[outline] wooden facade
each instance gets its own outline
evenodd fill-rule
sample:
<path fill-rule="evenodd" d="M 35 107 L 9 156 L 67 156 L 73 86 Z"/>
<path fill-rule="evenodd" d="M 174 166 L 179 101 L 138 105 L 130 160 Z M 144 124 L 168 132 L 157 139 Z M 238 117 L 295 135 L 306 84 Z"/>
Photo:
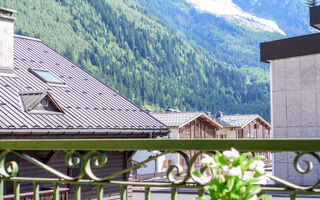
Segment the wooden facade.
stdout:
<path fill-rule="evenodd" d="M 228 127 L 221 129 L 217 132 L 216 138 L 225 139 L 246 139 L 244 138 L 250 139 L 248 138 L 257 139 L 270 138 L 271 131 L 271 127 L 260 120 L 259 119 L 255 119 L 243 127 Z"/>
<path fill-rule="evenodd" d="M 236 130 L 238 134 L 238 138 L 252 138 L 257 139 L 270 138 L 271 128 L 260 120 L 259 119 L 255 119 L 244 127 L 242 128 L 237 128 Z"/>
<path fill-rule="evenodd" d="M 65 164 L 65 152 L 59 151 L 56 152 L 48 151 L 35 152 L 33 151 L 24 152 L 33 157 L 59 171 L 69 176 L 76 177 L 79 172 L 79 168 L 67 168 Z M 106 152 L 108 158 L 108 162 L 104 168 L 96 169 L 92 169 L 95 175 L 102 178 L 124 169 L 130 166 L 132 162 L 130 157 L 133 152 Z M 23 159 L 21 159 L 13 155 L 8 155 L 8 162 L 13 160 L 17 162 L 19 166 L 19 176 L 30 177 L 56 178 L 56 177 L 42 169 Z M 120 186 L 104 186 L 104 199 L 113 200 L 120 199 Z M 81 185 L 81 199 L 96 199 L 97 191 L 96 186 L 90 185 Z M 61 184 L 59 187 L 67 189 L 67 194 L 63 193 L 60 197 L 61 200 L 74 199 L 74 186 L 70 186 L 69 184 Z M 22 182 L 20 186 L 21 194 L 27 194 L 33 191 L 33 182 Z M 13 193 L 13 182 L 5 182 L 6 194 L 6 199 L 10 199 Z M 53 185 L 49 183 L 40 183 L 40 193 L 43 192 L 53 190 Z M 128 181 L 130 177 L 129 173 L 117 177 L 115 180 Z M 53 194 L 48 192 L 44 195 L 41 195 L 41 199 L 46 200 L 51 198 Z M 128 187 L 128 199 L 132 199 L 132 188 Z M 21 197 L 21 199 L 32 199 L 32 197 L 26 195 Z"/>
<path fill-rule="evenodd" d="M 262 118 L 258 116 L 242 126 L 238 127 L 226 127 L 222 129 L 220 129 L 217 133 L 217 138 L 222 139 L 270 139 L 271 137 L 271 126 L 262 119 Z M 261 155 L 265 156 L 265 162 L 270 163 L 271 163 L 271 153 L 262 153 Z"/>
<path fill-rule="evenodd" d="M 208 121 L 200 117 L 190 122 L 184 126 L 180 128 L 179 129 L 179 138 L 182 139 L 191 139 L 195 138 L 199 139 L 206 138 L 215 138 L 216 136 L 217 127 L 212 125 Z"/>
<path fill-rule="evenodd" d="M 208 122 L 206 119 L 200 117 L 198 118 L 197 118 L 180 128 L 179 129 L 179 139 L 197 139 L 212 138 L 216 138 L 216 134 L 218 127 L 213 125 L 213 124 Z M 187 154 L 190 159 L 193 156 L 198 152 L 195 151 L 186 151 L 185 153 Z M 179 162 L 182 166 L 186 167 L 184 159 L 180 156 L 179 158 Z M 196 161 L 196 167 L 200 165 L 200 161 L 201 157 Z"/>

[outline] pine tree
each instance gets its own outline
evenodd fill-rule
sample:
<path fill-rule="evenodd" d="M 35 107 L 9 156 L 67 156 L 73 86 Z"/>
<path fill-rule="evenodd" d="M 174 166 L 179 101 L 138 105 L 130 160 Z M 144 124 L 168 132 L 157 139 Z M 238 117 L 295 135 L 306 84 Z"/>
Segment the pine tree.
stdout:
<path fill-rule="evenodd" d="M 309 7 L 313 7 L 317 5 L 318 1 L 317 3 L 317 0 L 307 0 L 307 2 L 306 2 Z"/>

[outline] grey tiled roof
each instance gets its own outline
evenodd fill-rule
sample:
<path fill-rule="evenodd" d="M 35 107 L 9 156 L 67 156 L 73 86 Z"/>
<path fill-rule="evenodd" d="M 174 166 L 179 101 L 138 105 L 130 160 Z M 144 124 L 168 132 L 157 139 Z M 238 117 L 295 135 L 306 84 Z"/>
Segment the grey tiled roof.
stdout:
<path fill-rule="evenodd" d="M 152 115 L 160 121 L 170 127 L 178 127 L 183 124 L 189 120 L 202 114 L 204 113 L 200 112 L 178 112 L 176 113 L 152 113 Z"/>
<path fill-rule="evenodd" d="M 223 128 L 221 126 L 209 117 L 203 112 L 174 112 L 172 113 L 152 113 L 153 116 L 165 124 L 170 127 L 180 127 L 189 122 L 199 117 L 204 117 L 208 119 L 216 126 L 220 127 L 218 128 Z"/>
<path fill-rule="evenodd" d="M 212 119 L 215 121 L 223 127 L 226 128 L 233 128 L 234 126 L 230 124 L 228 124 L 228 123 L 223 121 L 223 120 L 215 118 Z"/>
<path fill-rule="evenodd" d="M 0 130 L 8 129 L 13 130 L 20 129 L 31 130 L 35 128 L 45 129 L 49 131 L 52 129 L 65 129 L 70 130 L 74 129 L 123 130 L 135 130 L 149 132 L 159 131 L 168 132 L 168 127 L 158 120 L 146 113 L 127 99 L 92 76 L 47 46 L 42 41 L 19 36 L 15 36 L 14 41 L 14 68 L 15 77 L 8 77 L 0 76 Z M 38 114 L 26 112 L 22 103 L 20 94 L 25 91 L 29 92 L 36 91 L 48 91 L 52 97 L 63 110 L 63 114 Z M 64 82 L 66 85 L 51 85 L 44 82 L 28 71 L 28 68 L 41 69 L 48 70 Z"/>
<path fill-rule="evenodd" d="M 224 127 L 242 127 L 246 125 L 252 121 L 259 117 L 260 118 L 262 119 L 259 115 L 255 114 L 251 114 L 247 115 L 225 115 L 220 118 L 215 118 L 214 120 Z"/>

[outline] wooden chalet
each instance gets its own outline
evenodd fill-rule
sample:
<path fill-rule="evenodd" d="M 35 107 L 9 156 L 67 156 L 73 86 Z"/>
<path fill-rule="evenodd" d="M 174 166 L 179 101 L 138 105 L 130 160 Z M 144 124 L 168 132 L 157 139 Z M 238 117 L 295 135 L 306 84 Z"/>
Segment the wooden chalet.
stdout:
<path fill-rule="evenodd" d="M 271 125 L 267 122 L 260 116 L 257 114 L 251 114 L 243 115 L 245 114 L 239 115 L 241 114 L 233 115 L 225 115 L 224 116 L 222 112 L 218 112 L 218 114 L 212 118 L 224 128 L 217 131 L 216 137 L 222 139 L 270 139 L 271 137 L 270 132 L 271 134 Z M 266 157 L 264 161 L 270 162 L 271 158 L 271 153 L 262 154 Z"/>
<path fill-rule="evenodd" d="M 263 119 L 263 118 L 256 114 L 248 115 L 226 115 L 224 116 L 220 111 L 219 114 L 213 118 L 219 124 L 224 127 L 218 131 L 217 134 L 217 138 L 218 138 L 225 139 L 223 138 L 232 139 L 256 138 L 270 138 L 271 125 Z"/>
<path fill-rule="evenodd" d="M 210 117 L 204 112 L 182 112 L 174 110 L 168 110 L 164 113 L 151 113 L 154 117 L 165 124 L 169 127 L 171 132 L 168 136 L 169 139 L 194 139 L 215 138 L 218 130 L 223 128 L 222 126 Z M 184 160 L 176 154 L 170 154 L 158 160 L 157 167 L 158 171 L 164 171 L 172 164 L 184 164 Z M 196 153 L 192 151 L 190 151 L 186 154 L 191 157 Z"/>

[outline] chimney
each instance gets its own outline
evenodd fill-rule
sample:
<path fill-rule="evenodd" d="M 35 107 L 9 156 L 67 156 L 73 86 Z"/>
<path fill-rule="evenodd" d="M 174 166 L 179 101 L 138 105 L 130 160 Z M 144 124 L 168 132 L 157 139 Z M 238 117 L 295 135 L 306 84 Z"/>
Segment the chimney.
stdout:
<path fill-rule="evenodd" d="M 177 109 L 175 109 L 167 108 L 165 111 L 165 113 L 180 113 L 181 111 Z"/>
<path fill-rule="evenodd" d="M 151 109 L 145 109 L 145 112 L 149 114 L 152 114 L 153 110 Z"/>
<path fill-rule="evenodd" d="M 14 19 L 13 14 L 17 12 L 14 10 L 8 9 L 1 7 L 0 8 L 0 76 L 3 75 L 13 75 L 14 68 L 13 65 L 13 56 L 14 36 L 14 23 L 15 17 Z"/>
<path fill-rule="evenodd" d="M 317 29 L 320 29 L 320 6 L 313 6 L 315 7 L 310 7 L 309 10 L 310 15 L 310 19 L 309 21 L 311 26 Z"/>
<path fill-rule="evenodd" d="M 220 118 L 223 116 L 223 112 L 219 111 L 218 110 L 216 117 L 217 118 L 219 119 Z"/>

